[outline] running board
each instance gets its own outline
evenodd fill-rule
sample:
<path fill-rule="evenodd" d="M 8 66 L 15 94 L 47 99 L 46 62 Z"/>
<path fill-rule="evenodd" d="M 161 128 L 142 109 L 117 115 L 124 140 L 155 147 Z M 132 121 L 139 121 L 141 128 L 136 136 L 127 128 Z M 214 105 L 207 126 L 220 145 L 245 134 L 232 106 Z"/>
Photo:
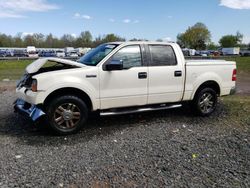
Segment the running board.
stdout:
<path fill-rule="evenodd" d="M 182 107 L 182 105 L 180 104 L 174 104 L 176 105 L 163 106 L 155 107 L 151 107 L 135 109 L 126 110 L 126 109 L 114 111 L 101 111 L 100 114 L 102 116 L 106 116 L 121 115 L 137 113 L 152 111 L 157 111 L 170 109 Z"/>

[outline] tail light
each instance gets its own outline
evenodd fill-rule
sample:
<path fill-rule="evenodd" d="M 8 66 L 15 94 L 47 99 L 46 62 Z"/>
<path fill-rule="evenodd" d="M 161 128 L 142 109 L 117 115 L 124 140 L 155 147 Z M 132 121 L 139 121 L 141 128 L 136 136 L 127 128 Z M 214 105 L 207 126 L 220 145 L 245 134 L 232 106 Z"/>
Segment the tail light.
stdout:
<path fill-rule="evenodd" d="M 31 86 L 31 90 L 34 92 L 37 92 L 37 81 L 38 80 L 34 79 L 33 78 Z"/>
<path fill-rule="evenodd" d="M 237 79 L 237 70 L 235 68 L 233 71 L 232 77 L 232 81 L 236 81 Z"/>

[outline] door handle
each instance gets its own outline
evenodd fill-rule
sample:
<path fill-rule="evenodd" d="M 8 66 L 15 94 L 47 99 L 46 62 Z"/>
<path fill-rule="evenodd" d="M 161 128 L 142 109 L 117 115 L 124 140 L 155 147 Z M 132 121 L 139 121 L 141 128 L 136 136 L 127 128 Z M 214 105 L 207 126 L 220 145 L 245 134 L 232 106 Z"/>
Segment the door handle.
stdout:
<path fill-rule="evenodd" d="M 145 72 L 139 72 L 138 74 L 138 78 L 141 79 L 146 79 L 147 77 L 147 73 Z"/>
<path fill-rule="evenodd" d="M 174 76 L 177 77 L 181 77 L 182 75 L 182 71 L 175 71 Z"/>

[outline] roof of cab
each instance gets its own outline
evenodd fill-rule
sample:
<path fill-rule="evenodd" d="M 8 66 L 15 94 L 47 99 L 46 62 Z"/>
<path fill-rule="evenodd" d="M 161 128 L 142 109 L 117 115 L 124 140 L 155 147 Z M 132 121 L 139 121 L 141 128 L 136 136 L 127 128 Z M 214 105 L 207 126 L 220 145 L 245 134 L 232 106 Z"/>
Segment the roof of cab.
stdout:
<path fill-rule="evenodd" d="M 177 44 L 174 42 L 162 42 L 148 41 L 127 41 L 123 42 L 110 42 L 106 44 L 114 44 L 119 45 L 123 44 L 124 45 L 139 44 L 162 44 L 166 45 L 173 44 Z"/>

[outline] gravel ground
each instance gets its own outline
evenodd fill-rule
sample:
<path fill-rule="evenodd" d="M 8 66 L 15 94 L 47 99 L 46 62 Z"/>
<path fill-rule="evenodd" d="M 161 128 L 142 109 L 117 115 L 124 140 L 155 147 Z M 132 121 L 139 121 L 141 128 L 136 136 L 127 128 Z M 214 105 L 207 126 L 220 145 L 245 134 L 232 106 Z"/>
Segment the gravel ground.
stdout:
<path fill-rule="evenodd" d="M 89 120 L 88 126 L 78 134 L 65 137 L 59 137 L 53 136 L 44 129 L 37 127 L 13 113 L 12 104 L 15 98 L 14 92 L 9 90 L 0 93 L 0 187 L 111 187 L 240 187 L 250 187 L 250 132 L 248 126 L 238 126 L 233 123 L 228 116 L 228 109 L 221 103 L 215 114 L 207 118 L 199 118 L 192 115 L 187 107 L 179 109 L 133 115 L 106 117 Z"/>

